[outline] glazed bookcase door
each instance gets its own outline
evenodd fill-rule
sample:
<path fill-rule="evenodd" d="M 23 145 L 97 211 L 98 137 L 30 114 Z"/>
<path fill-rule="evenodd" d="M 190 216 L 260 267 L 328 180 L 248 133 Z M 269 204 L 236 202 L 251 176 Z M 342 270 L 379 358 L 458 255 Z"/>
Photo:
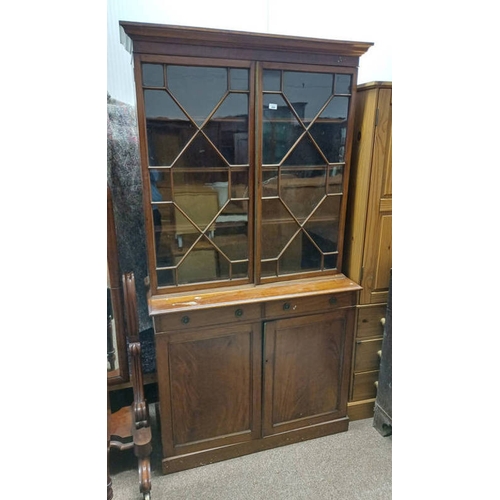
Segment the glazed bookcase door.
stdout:
<path fill-rule="evenodd" d="M 341 273 L 341 268 L 348 170 L 351 144 L 349 130 L 352 124 L 351 112 L 356 69 L 350 68 L 202 59 L 183 57 L 142 56 L 136 69 L 136 81 L 140 82 L 139 116 L 142 116 L 141 151 L 149 246 L 150 279 L 153 293 L 180 289 L 186 290 L 252 283 L 256 284 Z"/>
<path fill-rule="evenodd" d="M 265 65 L 262 70 L 260 99 L 261 119 L 261 147 L 258 165 L 262 181 L 259 199 L 260 236 L 257 240 L 260 277 L 261 282 L 289 279 L 293 275 L 334 273 L 339 272 L 341 257 L 346 169 L 349 154 L 348 131 L 351 104 L 353 73 L 337 72 L 331 68 L 322 70 L 298 66 L 275 66 Z"/>
<path fill-rule="evenodd" d="M 250 201 L 252 182 L 251 151 L 253 122 L 250 111 L 252 71 L 249 64 L 233 63 L 211 65 L 205 61 L 170 59 L 165 62 L 142 62 L 140 74 L 143 94 L 146 137 L 147 176 L 144 180 L 147 186 L 149 223 L 153 228 L 153 267 L 156 271 L 154 278 L 157 288 L 217 282 L 248 282 L 252 273 L 252 231 L 253 209 Z"/>

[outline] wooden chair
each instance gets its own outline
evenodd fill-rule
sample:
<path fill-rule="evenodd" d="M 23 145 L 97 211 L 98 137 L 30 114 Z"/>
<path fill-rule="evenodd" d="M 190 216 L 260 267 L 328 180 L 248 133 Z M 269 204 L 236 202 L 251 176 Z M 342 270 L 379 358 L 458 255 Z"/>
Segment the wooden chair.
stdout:
<path fill-rule="evenodd" d="M 150 458 L 152 447 L 151 443 L 152 438 L 148 408 L 144 393 L 141 359 L 141 347 L 139 339 L 135 281 L 134 273 L 125 273 L 122 278 L 123 282 L 124 304 L 130 362 L 131 380 L 133 392 L 133 403 L 113 413 L 110 410 L 108 394 L 108 460 L 110 447 L 120 450 L 134 449 L 134 453 L 138 460 L 138 468 L 140 483 L 140 492 L 145 500 L 151 500 L 151 481 Z M 108 469 L 108 500 L 113 499 L 112 485 Z"/>

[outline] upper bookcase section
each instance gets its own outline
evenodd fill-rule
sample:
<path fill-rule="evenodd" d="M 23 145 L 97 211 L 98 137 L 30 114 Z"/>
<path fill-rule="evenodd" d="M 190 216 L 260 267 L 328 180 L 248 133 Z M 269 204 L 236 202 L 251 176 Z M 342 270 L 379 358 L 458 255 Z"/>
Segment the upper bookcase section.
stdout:
<path fill-rule="evenodd" d="M 287 63 L 301 63 L 357 67 L 360 58 L 373 44 L 369 42 L 346 41 L 248 32 L 144 23 L 120 21 L 121 42 L 129 52 L 137 54 L 188 56 L 265 61 Z"/>

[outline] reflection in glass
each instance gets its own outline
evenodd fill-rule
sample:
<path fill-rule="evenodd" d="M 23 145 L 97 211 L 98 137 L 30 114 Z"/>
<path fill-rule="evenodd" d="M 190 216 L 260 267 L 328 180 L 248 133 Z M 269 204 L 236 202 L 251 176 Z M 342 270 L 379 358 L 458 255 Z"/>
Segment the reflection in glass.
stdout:
<path fill-rule="evenodd" d="M 170 179 L 171 169 L 165 169 L 161 170 L 157 169 L 150 169 L 149 172 L 150 176 L 151 194 L 151 202 L 172 201 L 172 188 Z"/>
<path fill-rule="evenodd" d="M 303 258 L 304 252 L 302 244 L 302 231 L 299 231 L 291 240 L 291 242 L 281 256 L 278 263 L 278 269 L 280 274 L 287 274 L 296 273 L 309 270 L 309 269 L 303 266 Z"/>
<path fill-rule="evenodd" d="M 347 128 L 347 120 L 349 101 L 349 97 L 334 97 L 319 117 L 311 126 L 309 130 L 312 136 L 330 163 L 344 162 L 345 157 L 345 151 Z"/>
<path fill-rule="evenodd" d="M 351 94 L 351 75 L 347 74 L 335 74 L 335 94 Z"/>
<path fill-rule="evenodd" d="M 291 153 L 283 163 L 286 166 L 311 166 L 326 165 L 327 161 L 322 155 L 320 151 L 308 135 L 305 135 L 293 149 Z"/>
<path fill-rule="evenodd" d="M 232 68 L 230 71 L 230 90 L 249 90 L 249 69 L 244 69 Z"/>
<path fill-rule="evenodd" d="M 227 89 L 227 69 L 214 67 L 179 66 L 167 65 L 167 87 L 172 94 L 195 122 L 199 125 L 202 124 L 225 94 Z"/>
<path fill-rule="evenodd" d="M 263 197 L 267 197 L 278 196 L 278 172 L 279 172 L 278 168 L 262 168 L 262 181 Z"/>
<path fill-rule="evenodd" d="M 201 240 L 183 256 L 176 256 L 178 282 L 181 284 L 193 283 L 203 281 L 212 281 L 218 279 L 227 279 L 229 275 L 221 276 L 217 268 L 217 252 L 208 242 Z"/>
<path fill-rule="evenodd" d="M 325 169 L 319 170 L 306 170 L 302 171 L 282 170 L 280 189 L 280 194 L 281 198 L 288 208 L 301 223 L 315 210 L 317 206 L 324 197 L 326 193 L 325 178 Z"/>
<path fill-rule="evenodd" d="M 145 90 L 144 97 L 146 112 L 146 117 L 148 152 L 149 166 L 170 166 L 182 149 L 192 137 L 196 130 L 194 126 L 187 117 L 168 94 L 165 90 Z"/>
<path fill-rule="evenodd" d="M 264 277 L 274 277 L 278 276 L 277 267 L 277 260 L 272 260 L 274 261 L 262 261 L 261 264 L 261 276 Z"/>
<path fill-rule="evenodd" d="M 319 222 L 313 221 L 306 223 L 305 228 L 308 235 L 312 241 L 316 244 L 320 251 L 324 253 L 337 251 L 338 229 L 338 220 L 331 220 L 329 221 L 323 221 Z"/>
<path fill-rule="evenodd" d="M 328 194 L 332 194 L 337 193 L 337 194 L 342 193 L 343 189 L 343 175 L 344 169 L 343 165 L 337 165 L 339 166 L 334 166 L 329 169 L 328 176 L 328 187 L 327 185 Z"/>
<path fill-rule="evenodd" d="M 262 207 L 263 217 L 261 231 L 261 250 L 263 259 L 277 258 L 291 238 L 299 230 L 299 226 L 295 220 L 286 209 L 282 202 L 278 199 L 266 199 L 262 201 Z"/>
<path fill-rule="evenodd" d="M 326 73 L 313 73 L 285 71 L 283 76 L 284 82 L 283 89 L 286 96 L 303 120 L 307 122 L 311 121 L 317 114 L 324 105 L 333 92 L 333 75 Z"/>
<path fill-rule="evenodd" d="M 263 91 L 281 91 L 281 70 L 263 70 Z"/>
<path fill-rule="evenodd" d="M 175 169 L 184 168 L 214 168 L 228 166 L 225 160 L 218 150 L 209 142 L 203 134 L 198 133 L 178 158 L 173 166 Z"/>
<path fill-rule="evenodd" d="M 144 86 L 157 87 L 164 87 L 164 75 L 163 70 L 164 66 L 160 64 L 150 64 L 146 63 L 142 65 L 142 77 Z"/>
<path fill-rule="evenodd" d="M 248 94 L 229 94 L 207 124 L 203 128 L 204 131 L 220 152 L 230 164 L 248 164 Z"/>
<path fill-rule="evenodd" d="M 304 131 L 304 130 L 285 101 L 281 96 L 273 94 L 264 94 L 263 124 L 263 138 L 262 151 L 264 164 L 279 164 L 285 155 Z"/>

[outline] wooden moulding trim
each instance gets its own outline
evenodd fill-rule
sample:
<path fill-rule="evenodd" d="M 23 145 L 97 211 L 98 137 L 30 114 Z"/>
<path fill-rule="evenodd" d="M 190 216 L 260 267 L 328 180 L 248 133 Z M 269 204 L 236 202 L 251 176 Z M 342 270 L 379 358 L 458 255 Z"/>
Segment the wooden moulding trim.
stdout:
<path fill-rule="evenodd" d="M 168 25 L 120 21 L 119 24 L 133 41 L 142 41 L 196 45 L 211 45 L 217 47 L 272 50 L 281 50 L 289 52 L 325 53 L 333 55 L 350 56 L 358 57 L 363 55 L 374 43 L 340 40 L 335 40 L 260 33 L 254 33 L 238 31 Z"/>
<path fill-rule="evenodd" d="M 165 295 L 155 295 L 149 297 L 149 311 L 151 315 L 163 314 L 170 312 L 189 311 L 193 310 L 261 302 L 266 301 L 318 295 L 330 293 L 352 292 L 359 291 L 362 287 L 345 276 L 341 274 L 333 277 L 314 279 L 306 279 L 260 285 L 244 285 L 240 287 L 226 287 L 222 288 L 196 291 L 188 293 L 177 293 Z"/>
<path fill-rule="evenodd" d="M 357 91 L 363 90 L 367 90 L 377 88 L 392 89 L 392 81 L 370 81 L 372 82 L 367 82 L 362 84 L 358 84 L 357 87 Z"/>

